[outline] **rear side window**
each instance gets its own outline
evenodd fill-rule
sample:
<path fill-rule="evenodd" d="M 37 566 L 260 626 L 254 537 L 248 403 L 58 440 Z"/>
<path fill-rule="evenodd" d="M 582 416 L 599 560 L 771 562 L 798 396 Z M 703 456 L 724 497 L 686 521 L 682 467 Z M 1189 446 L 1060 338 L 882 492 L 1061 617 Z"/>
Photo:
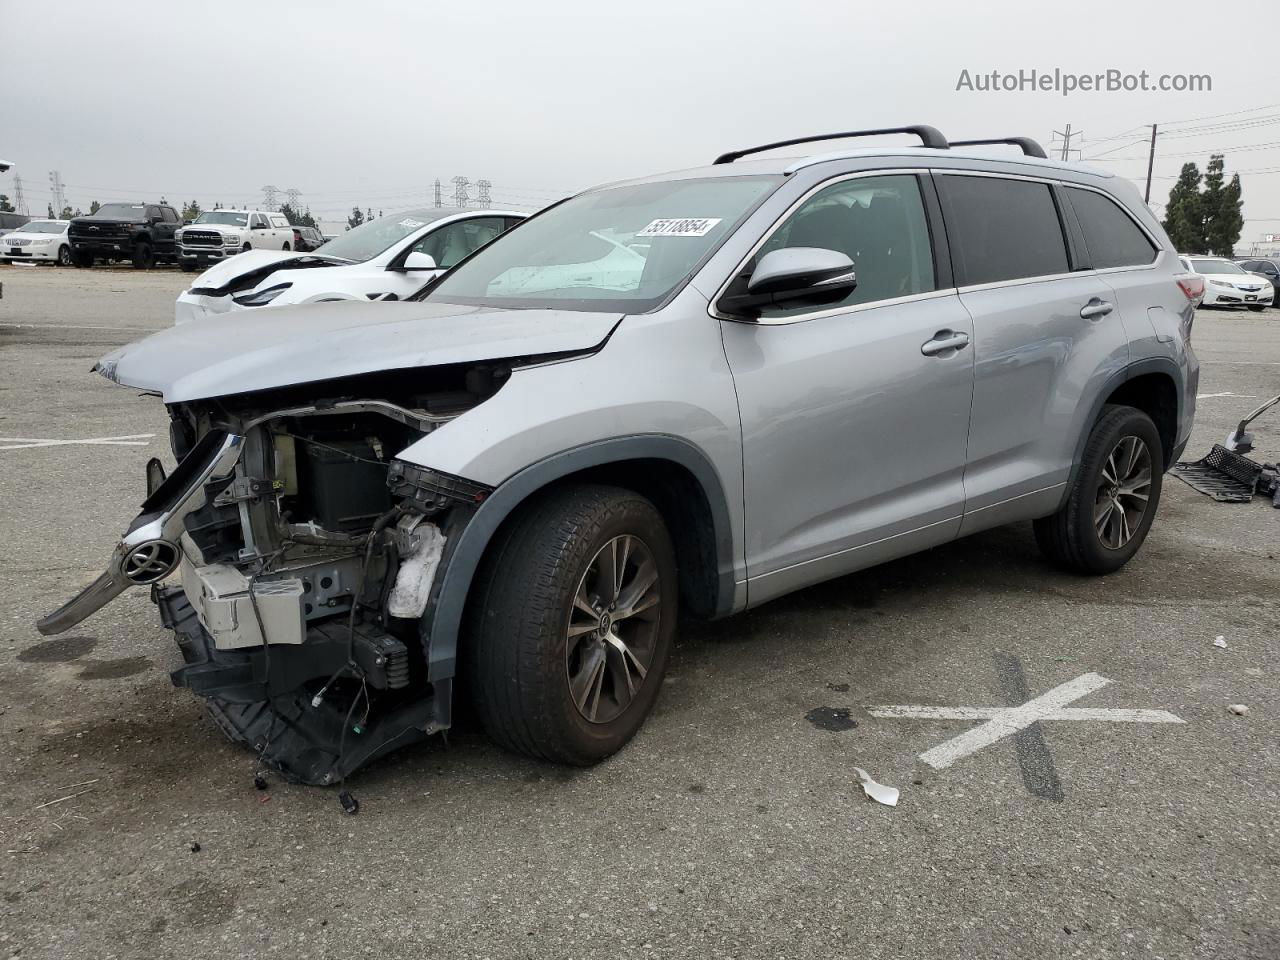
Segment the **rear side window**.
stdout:
<path fill-rule="evenodd" d="M 1066 192 L 1083 232 L 1094 269 L 1148 265 L 1155 259 L 1157 248 L 1127 213 L 1108 197 L 1094 191 L 1067 187 Z"/>
<path fill-rule="evenodd" d="M 1049 184 L 984 176 L 943 175 L 940 179 L 953 258 L 958 264 L 962 285 L 972 285 L 1068 273 L 1069 267 L 1065 239 L 1056 205 Z"/>

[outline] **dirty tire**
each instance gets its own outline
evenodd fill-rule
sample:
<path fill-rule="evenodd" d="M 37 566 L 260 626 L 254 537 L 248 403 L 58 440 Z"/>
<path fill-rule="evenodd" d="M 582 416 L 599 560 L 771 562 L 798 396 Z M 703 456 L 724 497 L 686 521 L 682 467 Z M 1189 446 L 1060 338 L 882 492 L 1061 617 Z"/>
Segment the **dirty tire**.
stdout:
<path fill-rule="evenodd" d="M 477 587 L 469 601 L 463 656 L 473 705 L 490 737 L 509 750 L 556 762 L 584 766 L 600 761 L 623 747 L 639 729 L 658 696 L 675 628 L 678 603 L 674 549 L 663 519 L 651 502 L 630 490 L 602 485 L 573 485 L 537 495 L 499 532 L 477 575 Z M 586 720 L 571 697 L 567 667 L 567 630 L 574 607 L 574 598 L 593 559 L 613 538 L 625 535 L 639 538 L 651 553 L 658 572 L 657 628 L 647 672 L 624 710 L 606 723 Z"/>
<path fill-rule="evenodd" d="M 139 243 L 135 248 L 132 257 L 132 264 L 135 269 L 149 269 L 155 265 L 155 258 L 151 246 L 146 243 Z"/>
<path fill-rule="evenodd" d="M 1119 569 L 1135 555 L 1144 541 L 1157 511 L 1162 485 L 1164 455 L 1158 430 L 1146 414 L 1133 407 L 1108 404 L 1090 433 L 1078 472 L 1065 505 L 1055 514 L 1036 520 L 1034 526 L 1036 541 L 1042 552 L 1057 565 L 1070 571 L 1092 575 L 1108 574 Z M 1122 440 L 1130 437 L 1136 438 L 1147 447 L 1152 466 L 1146 508 L 1128 541 L 1118 548 L 1105 545 L 1095 523 L 1094 511 L 1105 482 L 1103 474 L 1108 458 Z"/>

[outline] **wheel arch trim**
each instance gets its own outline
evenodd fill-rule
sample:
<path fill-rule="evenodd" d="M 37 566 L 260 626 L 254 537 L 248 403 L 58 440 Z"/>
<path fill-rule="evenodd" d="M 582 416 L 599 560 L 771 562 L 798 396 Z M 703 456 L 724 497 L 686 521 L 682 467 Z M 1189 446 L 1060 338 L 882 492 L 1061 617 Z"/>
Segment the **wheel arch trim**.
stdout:
<path fill-rule="evenodd" d="M 649 434 L 607 439 L 572 448 L 537 461 L 498 485 L 457 534 L 435 592 L 434 610 L 422 629 L 429 653 L 428 679 L 433 683 L 454 676 L 458 641 L 469 593 L 480 564 L 498 529 L 530 496 L 558 480 L 590 468 L 630 460 L 665 460 L 687 469 L 702 488 L 711 510 L 716 552 L 716 617 L 732 612 L 734 596 L 734 548 L 729 507 L 722 482 L 710 458 L 692 442 L 673 435 Z"/>

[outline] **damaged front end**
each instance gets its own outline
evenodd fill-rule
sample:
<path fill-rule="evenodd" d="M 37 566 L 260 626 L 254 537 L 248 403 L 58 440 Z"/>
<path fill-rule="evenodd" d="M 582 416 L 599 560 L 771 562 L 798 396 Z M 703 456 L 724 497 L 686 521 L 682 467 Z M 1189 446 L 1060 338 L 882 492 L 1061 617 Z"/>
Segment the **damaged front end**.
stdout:
<path fill-rule="evenodd" d="M 310 784 L 331 784 L 374 758 L 450 726 L 452 671 L 431 670 L 430 615 L 436 574 L 454 536 L 489 493 L 489 487 L 397 459 L 395 454 L 495 394 L 511 370 L 496 364 L 462 364 L 420 372 L 331 382 L 334 397 L 315 401 L 314 386 L 169 404 L 177 467 L 168 477 L 152 465 L 147 498 L 97 581 L 37 625 L 42 634 L 62 633 L 132 586 L 149 586 L 165 627 L 173 629 L 185 664 L 171 674 L 173 682 L 205 698 L 210 713 L 229 738 L 246 744 L 288 779 Z M 377 388 L 382 395 L 367 400 L 347 390 Z"/>

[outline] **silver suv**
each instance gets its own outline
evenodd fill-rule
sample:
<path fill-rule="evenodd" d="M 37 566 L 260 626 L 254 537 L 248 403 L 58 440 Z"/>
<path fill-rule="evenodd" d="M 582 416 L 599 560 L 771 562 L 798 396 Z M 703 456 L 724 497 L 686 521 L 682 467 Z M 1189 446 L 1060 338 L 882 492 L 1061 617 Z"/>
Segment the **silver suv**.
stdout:
<path fill-rule="evenodd" d="M 68 629 L 132 584 L 147 584 L 186 661 L 172 679 L 203 697 L 222 729 L 293 780 L 328 784 L 376 756 L 451 726 L 454 679 L 463 679 L 488 732 L 505 747 L 556 761 L 588 765 L 623 747 L 655 704 L 681 609 L 696 617 L 725 617 L 800 588 L 998 525 L 1033 519 L 1037 542 L 1056 564 L 1087 575 L 1114 572 L 1139 550 L 1155 515 L 1164 473 L 1184 449 L 1192 423 L 1199 367 L 1188 340 L 1203 280 L 1184 272 L 1167 237 L 1130 184 L 1101 171 L 1047 161 L 1033 141 L 1006 139 L 1022 153 L 1002 158 L 954 149 L 933 127 L 909 127 L 923 147 L 832 152 L 787 159 L 741 158 L 821 136 L 725 154 L 710 166 L 595 188 L 549 208 L 476 253 L 407 302 L 323 303 L 282 308 L 271 325 L 235 315 L 167 330 L 105 356 L 96 369 L 114 381 L 161 396 L 171 416 L 175 471 L 148 464 L 148 496 L 99 580 L 38 626 L 47 634 Z"/>

